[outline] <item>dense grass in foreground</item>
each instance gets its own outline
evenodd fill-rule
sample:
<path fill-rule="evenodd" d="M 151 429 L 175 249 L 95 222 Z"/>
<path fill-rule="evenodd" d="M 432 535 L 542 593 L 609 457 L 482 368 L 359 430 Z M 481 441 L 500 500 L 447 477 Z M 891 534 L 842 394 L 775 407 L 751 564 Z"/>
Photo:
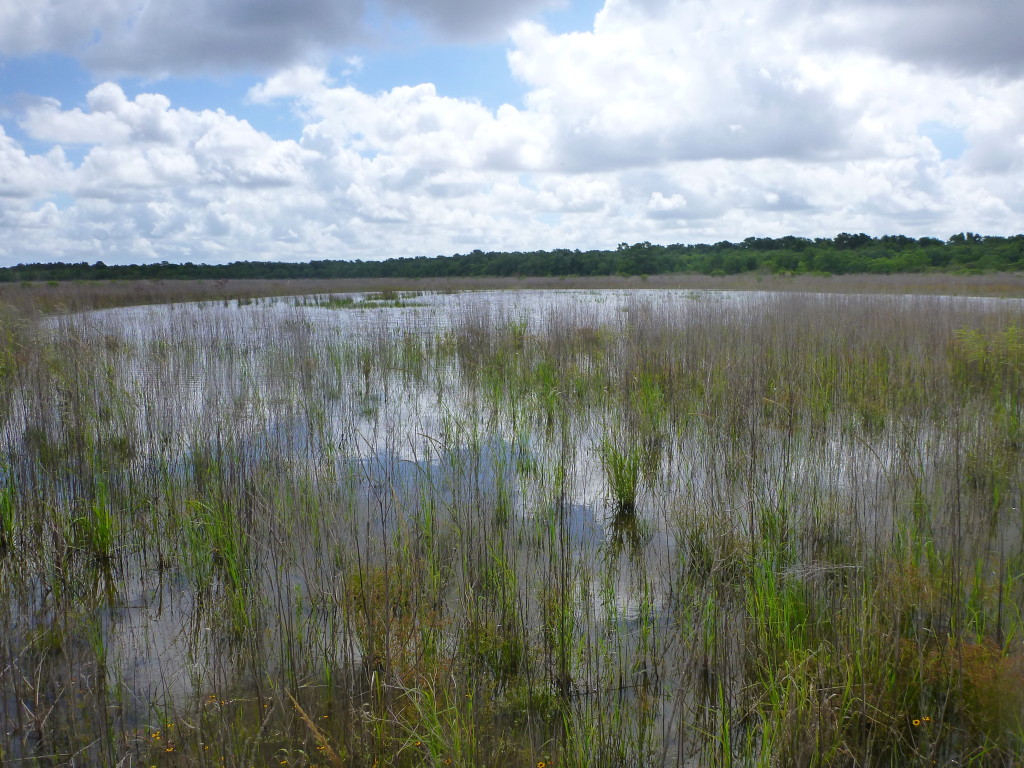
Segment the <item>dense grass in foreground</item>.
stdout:
<path fill-rule="evenodd" d="M 11 765 L 308 766 L 800 766 L 1015 765 L 1024 749 L 1024 527 L 1020 510 L 1024 336 L 1020 307 L 932 298 L 794 295 L 729 302 L 710 294 L 639 292 L 619 306 L 601 294 L 541 301 L 529 311 L 469 301 L 434 327 L 417 308 L 349 309 L 341 296 L 316 306 L 202 306 L 40 320 L 8 311 L 0 338 L 0 722 L 0 756 Z"/>

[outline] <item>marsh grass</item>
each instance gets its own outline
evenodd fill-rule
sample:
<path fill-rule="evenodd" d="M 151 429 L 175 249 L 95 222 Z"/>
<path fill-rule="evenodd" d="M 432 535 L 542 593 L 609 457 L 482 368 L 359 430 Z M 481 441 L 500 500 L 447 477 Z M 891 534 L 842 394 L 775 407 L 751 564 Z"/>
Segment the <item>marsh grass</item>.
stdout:
<path fill-rule="evenodd" d="M 302 297 L 344 294 L 381 293 L 451 292 L 490 290 L 579 289 L 586 290 L 628 289 L 638 291 L 670 289 L 699 291 L 774 291 L 819 293 L 1024 297 L 1024 275 L 1020 273 L 994 273 L 963 275 L 944 273 L 890 275 L 844 275 L 838 276 L 749 274 L 726 276 L 679 274 L 625 277 L 443 278 L 403 279 L 393 278 L 330 280 L 168 280 L 33 282 L 0 285 L 0 305 L 26 312 L 60 313 L 117 307 L 208 301 L 234 301 L 248 304 L 270 297 Z"/>
<path fill-rule="evenodd" d="M 599 447 L 601 462 L 606 474 L 611 498 L 616 516 L 635 516 L 637 512 L 637 497 L 639 492 L 641 473 L 645 463 L 645 457 L 637 445 L 629 445 L 621 448 L 607 438 Z"/>
<path fill-rule="evenodd" d="M 85 315 L 49 320 L 11 310 L 2 317 L 0 467 L 0 710 L 3 760 L 14 764 L 382 766 L 883 765 L 1012 765 L 1024 751 L 1024 525 L 1021 518 L 1023 327 L 1018 305 L 958 303 L 950 299 L 782 295 L 737 303 L 678 293 L 639 292 L 608 312 L 599 293 L 583 301 L 554 300 L 534 314 L 476 303 L 432 328 L 387 305 L 366 313 L 319 313 L 347 292 L 322 289 L 287 307 L 200 305 L 123 316 Z M 383 292 L 374 303 L 415 298 Z"/>
<path fill-rule="evenodd" d="M 415 301 L 415 298 L 423 295 L 423 291 L 398 291 L 391 289 L 386 289 L 381 291 L 369 292 L 360 296 L 342 295 L 320 295 L 296 297 L 293 301 L 294 306 L 311 307 L 316 307 L 324 309 L 379 309 L 383 308 L 398 309 L 426 306 L 424 303 Z"/>

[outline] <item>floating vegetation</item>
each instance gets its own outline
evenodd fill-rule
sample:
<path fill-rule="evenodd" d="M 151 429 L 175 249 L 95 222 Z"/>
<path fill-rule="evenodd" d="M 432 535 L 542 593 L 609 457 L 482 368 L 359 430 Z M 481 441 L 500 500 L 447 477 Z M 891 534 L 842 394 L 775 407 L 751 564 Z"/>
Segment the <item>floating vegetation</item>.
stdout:
<path fill-rule="evenodd" d="M 414 301 L 425 293 L 419 291 L 405 291 L 383 290 L 385 291 L 367 293 L 360 296 L 342 295 L 299 297 L 294 300 L 294 306 L 315 307 L 326 309 L 379 309 L 384 308 L 397 309 L 428 306 L 423 302 Z"/>

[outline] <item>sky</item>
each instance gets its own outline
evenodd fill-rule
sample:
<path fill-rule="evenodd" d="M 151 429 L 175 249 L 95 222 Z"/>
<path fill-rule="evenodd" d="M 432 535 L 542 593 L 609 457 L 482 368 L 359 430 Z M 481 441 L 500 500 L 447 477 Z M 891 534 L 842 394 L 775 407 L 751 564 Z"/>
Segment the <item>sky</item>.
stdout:
<path fill-rule="evenodd" d="M 999 236 L 1024 232 L 1024 3 L 1010 0 L 314 0 L 0 0 L 0 266 L 45 261 L 125 263 L 391 258 L 502 250 L 614 248 L 619 242 L 689 243 L 791 235 L 822 237 L 845 231 L 947 238 L 960 230 Z"/>

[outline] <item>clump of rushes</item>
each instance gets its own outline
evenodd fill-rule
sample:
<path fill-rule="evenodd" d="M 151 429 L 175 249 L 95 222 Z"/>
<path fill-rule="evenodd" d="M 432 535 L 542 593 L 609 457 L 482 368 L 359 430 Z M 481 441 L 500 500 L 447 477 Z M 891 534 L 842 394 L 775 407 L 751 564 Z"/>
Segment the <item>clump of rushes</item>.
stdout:
<path fill-rule="evenodd" d="M 108 565 L 112 559 L 117 538 L 117 521 L 106 485 L 102 482 L 97 482 L 93 500 L 86 507 L 85 512 L 73 521 L 79 544 L 94 560 Z"/>
<path fill-rule="evenodd" d="M 621 446 L 607 438 L 601 442 L 599 450 L 601 460 L 608 486 L 611 500 L 616 514 L 631 516 L 636 514 L 638 493 L 640 488 L 641 472 L 645 464 L 645 454 L 640 446 L 633 444 Z"/>
<path fill-rule="evenodd" d="M 15 491 L 13 487 L 8 486 L 0 489 L 0 555 L 9 553 L 15 547 L 16 536 Z"/>

